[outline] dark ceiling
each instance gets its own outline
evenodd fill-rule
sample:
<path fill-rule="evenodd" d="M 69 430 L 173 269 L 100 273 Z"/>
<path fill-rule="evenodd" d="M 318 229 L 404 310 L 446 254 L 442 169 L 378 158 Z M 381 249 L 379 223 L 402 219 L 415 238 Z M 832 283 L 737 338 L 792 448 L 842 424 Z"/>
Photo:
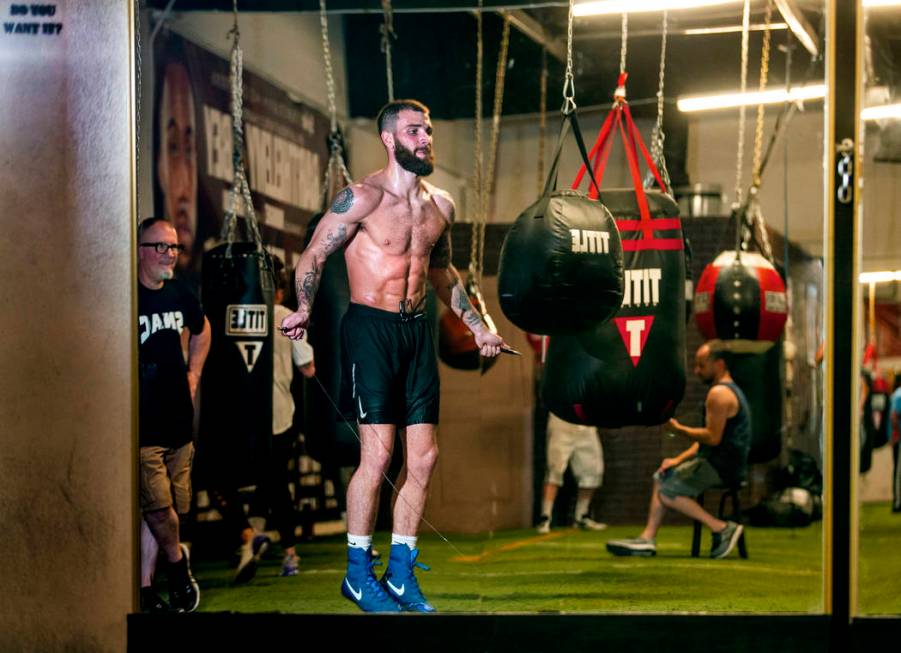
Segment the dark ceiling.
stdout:
<path fill-rule="evenodd" d="M 392 0 L 395 38 L 392 44 L 395 95 L 417 97 L 430 106 L 435 119 L 471 118 L 475 110 L 476 0 Z M 686 30 L 716 27 L 735 27 L 741 24 L 741 3 L 706 9 L 670 13 L 665 96 L 671 102 L 678 96 L 739 88 L 741 33 L 691 35 Z M 350 116 L 373 117 L 387 98 L 385 60 L 380 47 L 383 17 L 379 0 L 328 0 L 328 11 L 344 19 Z M 620 49 L 620 16 L 575 19 L 574 57 L 578 105 L 582 107 L 609 103 L 619 69 Z M 491 9 L 501 7 L 514 10 L 514 15 L 537 26 L 558 53 L 565 44 L 567 10 L 565 1 L 485 0 L 483 103 L 485 114 L 491 113 L 495 69 L 503 20 Z M 631 14 L 628 44 L 629 95 L 636 115 L 654 115 L 659 66 L 661 13 Z M 539 110 L 543 47 L 514 27 L 511 32 L 503 114 L 533 113 Z M 901 61 L 901 12 L 889 10 L 871 14 L 868 23 L 874 73 L 879 82 L 894 87 L 900 83 L 898 66 Z M 791 83 L 823 78 L 822 62 L 815 63 L 786 29 L 774 30 L 770 69 L 770 84 L 784 84 L 786 73 L 785 43 L 792 47 Z M 238 11 L 319 12 L 319 0 L 239 0 Z M 554 55 L 548 55 L 548 110 L 560 107 L 564 66 Z M 748 87 L 757 87 L 763 31 L 753 31 L 750 37 Z M 172 11 L 211 10 L 232 11 L 230 0 L 176 0 Z M 809 23 L 822 35 L 822 3 L 815 0 L 798 0 Z M 753 0 L 751 24 L 763 24 L 764 1 Z M 148 6 L 163 10 L 168 0 L 148 0 Z M 773 22 L 783 22 L 774 9 Z"/>

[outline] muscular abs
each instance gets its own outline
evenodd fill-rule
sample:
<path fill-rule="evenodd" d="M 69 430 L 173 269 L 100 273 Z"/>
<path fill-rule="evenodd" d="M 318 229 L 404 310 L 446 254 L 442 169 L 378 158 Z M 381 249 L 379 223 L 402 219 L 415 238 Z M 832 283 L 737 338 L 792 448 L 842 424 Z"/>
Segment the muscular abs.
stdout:
<path fill-rule="evenodd" d="M 411 204 L 383 192 L 377 209 L 364 219 L 347 245 L 345 251 L 352 302 L 375 307 L 389 311 L 398 311 L 400 304 L 418 306 L 425 297 L 431 251 L 449 225 L 448 220 L 429 196 Z"/>

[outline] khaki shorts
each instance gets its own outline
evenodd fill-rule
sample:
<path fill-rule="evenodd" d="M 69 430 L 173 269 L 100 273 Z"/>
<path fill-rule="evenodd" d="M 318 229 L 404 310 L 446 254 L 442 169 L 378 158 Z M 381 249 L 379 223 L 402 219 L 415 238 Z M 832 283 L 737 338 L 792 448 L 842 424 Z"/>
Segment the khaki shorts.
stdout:
<path fill-rule="evenodd" d="M 571 466 L 579 488 L 598 488 L 602 483 L 604 470 L 603 451 L 597 427 L 571 424 L 550 413 L 548 420 L 547 464 L 545 483 L 562 486 L 567 465 Z"/>
<path fill-rule="evenodd" d="M 178 514 L 185 514 L 189 512 L 191 504 L 191 470 L 194 451 L 194 444 L 190 442 L 179 448 L 149 447 L 140 447 L 140 500 L 142 513 L 173 507 Z"/>

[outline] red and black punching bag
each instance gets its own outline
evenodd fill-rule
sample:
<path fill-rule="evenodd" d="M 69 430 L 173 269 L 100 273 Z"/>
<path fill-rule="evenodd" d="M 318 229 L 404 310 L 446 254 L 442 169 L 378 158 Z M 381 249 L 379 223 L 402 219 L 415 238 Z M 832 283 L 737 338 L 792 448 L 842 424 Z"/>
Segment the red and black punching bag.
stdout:
<path fill-rule="evenodd" d="M 685 313 L 685 285 L 686 277 L 683 236 L 677 203 L 665 192 L 644 190 L 639 169 L 639 148 L 661 189 L 665 186 L 635 126 L 625 100 L 615 106 L 604 123 L 592 152 L 596 180 L 601 184 L 612 138 L 617 131 L 621 135 L 633 183 L 632 189 L 602 190 L 599 197 L 614 217 L 622 238 L 625 277 L 623 302 L 613 319 L 584 331 L 573 338 L 552 338 L 548 349 L 543 396 L 549 409 L 564 419 L 611 428 L 629 425 L 652 425 L 661 423 L 672 417 L 684 394 L 686 336 Z M 577 187 L 586 171 L 583 167 L 573 184 Z"/>
<path fill-rule="evenodd" d="M 769 349 L 782 333 L 788 314 L 786 287 L 781 275 L 767 259 L 755 252 L 730 250 L 723 252 L 705 268 L 697 284 L 694 297 L 694 313 L 697 325 L 706 339 L 718 339 L 726 342 L 731 351 L 739 353 L 760 353 Z"/>

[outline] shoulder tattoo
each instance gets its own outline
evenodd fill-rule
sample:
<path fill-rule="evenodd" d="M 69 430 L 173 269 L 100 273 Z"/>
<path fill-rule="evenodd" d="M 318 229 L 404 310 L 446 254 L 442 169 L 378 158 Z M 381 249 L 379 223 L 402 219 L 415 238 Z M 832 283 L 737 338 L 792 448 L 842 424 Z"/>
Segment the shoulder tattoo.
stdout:
<path fill-rule="evenodd" d="M 353 206 L 354 196 L 352 188 L 348 187 L 338 193 L 333 202 L 331 207 L 331 211 L 338 214 L 345 213 Z"/>

